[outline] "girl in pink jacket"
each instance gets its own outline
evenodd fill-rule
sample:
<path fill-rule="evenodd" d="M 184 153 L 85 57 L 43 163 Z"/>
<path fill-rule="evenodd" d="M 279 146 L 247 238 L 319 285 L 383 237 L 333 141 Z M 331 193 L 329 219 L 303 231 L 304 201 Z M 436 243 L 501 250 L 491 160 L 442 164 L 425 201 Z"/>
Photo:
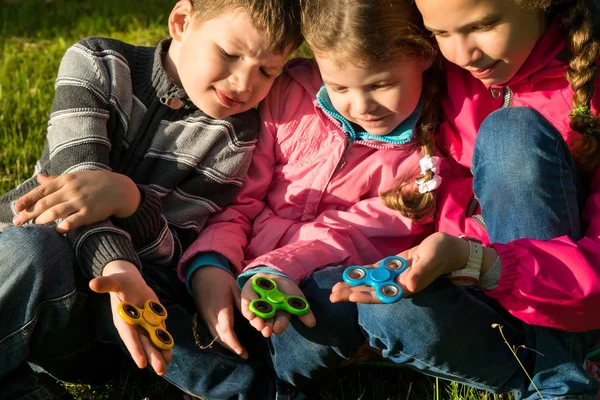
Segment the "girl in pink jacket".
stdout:
<path fill-rule="evenodd" d="M 389 15 L 379 7 L 375 9 L 397 26 L 383 35 L 359 31 L 355 38 L 338 42 L 335 49 L 316 53 L 316 61 L 301 59 L 290 61 L 260 107 L 262 126 L 252 163 L 244 184 L 233 204 L 211 218 L 195 243 L 184 253 L 179 268 L 180 278 L 185 280 L 209 329 L 221 344 L 243 357 L 247 354 L 233 330 L 234 306 L 265 336 L 282 333 L 290 321 L 289 313 L 278 313 L 272 321 L 256 318 L 248 309 L 249 302 L 256 297 L 249 278 L 258 273 L 272 277 L 284 293 L 304 295 L 298 285 L 317 270 L 332 265 L 367 264 L 412 247 L 432 231 L 433 192 L 440 184 L 443 165 L 424 167 L 421 188 L 427 200 L 403 207 L 410 211 L 410 218 L 387 206 L 398 202 L 397 183 L 421 175 L 420 160 L 430 161 L 435 148 L 431 140 L 440 116 L 435 76 L 440 76 L 438 66 L 431 67 L 437 55 L 433 39 L 419 31 L 401 13 Z M 337 276 L 320 296 L 332 318 L 317 315 L 321 329 L 331 337 L 336 332 L 345 333 L 347 326 L 357 332 L 355 304 L 336 305 L 331 312 L 327 295 Z M 299 318 L 307 327 L 316 325 L 313 312 Z M 370 34 L 374 43 L 367 52 L 361 38 Z M 310 298 L 312 311 L 319 314 L 321 307 Z M 395 46 L 387 48 L 387 39 L 396 42 Z M 417 20 L 418 11 L 413 9 L 412 19 Z M 334 325 L 331 330 L 322 329 L 326 324 Z"/>
<path fill-rule="evenodd" d="M 598 43 L 591 37 L 591 27 L 583 0 L 554 2 L 448 0 L 415 0 L 427 28 L 434 35 L 447 62 L 447 93 L 442 100 L 444 119 L 437 141 L 442 151 L 453 159 L 457 183 L 444 182 L 457 192 L 439 203 L 436 220 L 439 231 L 402 255 L 413 260 L 411 268 L 400 280 L 406 289 L 413 292 L 421 291 L 442 274 L 450 274 L 457 281 L 477 283 L 506 310 L 521 321 L 508 318 L 511 328 L 521 332 L 511 344 L 524 344 L 543 355 L 521 349 L 519 355 L 528 361 L 534 382 L 545 398 L 587 398 L 596 394 L 598 383 L 590 381 L 581 367 L 586 353 L 599 335 L 598 309 L 600 302 L 600 174 L 598 170 L 600 129 L 596 115 L 600 101 L 600 82 L 597 78 L 598 62 Z M 376 317 L 363 316 L 363 306 L 358 306 L 362 328 L 383 339 L 370 342 L 392 359 L 404 360 L 413 351 L 398 347 L 403 340 L 401 333 L 376 327 L 392 314 L 401 319 L 409 306 L 394 305 Z M 371 292 L 338 284 L 331 299 L 374 302 Z M 476 321 L 478 311 L 465 311 L 466 318 L 481 329 L 495 330 Z M 526 385 L 519 391 L 524 398 L 537 398 L 535 387 Z M 434 367 L 436 352 L 417 354 L 423 362 Z M 490 245 L 482 248 L 457 237 L 465 234 Z M 482 380 L 480 387 L 499 392 L 511 387 L 505 384 L 488 386 Z M 473 338 L 462 336 L 474 352 L 479 351 Z M 452 342 L 452 335 L 444 334 L 443 344 Z M 505 371 L 495 378 L 508 377 Z"/>

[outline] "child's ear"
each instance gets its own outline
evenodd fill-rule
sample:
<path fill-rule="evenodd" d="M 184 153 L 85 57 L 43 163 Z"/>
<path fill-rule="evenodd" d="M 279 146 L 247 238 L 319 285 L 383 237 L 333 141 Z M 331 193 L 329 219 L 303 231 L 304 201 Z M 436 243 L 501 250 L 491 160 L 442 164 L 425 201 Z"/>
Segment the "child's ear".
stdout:
<path fill-rule="evenodd" d="M 432 66 L 434 61 L 435 61 L 435 57 L 433 56 L 429 56 L 431 57 L 422 57 L 421 59 L 421 63 L 423 72 L 427 70 Z"/>
<path fill-rule="evenodd" d="M 176 3 L 170 15 L 168 21 L 170 36 L 176 41 L 180 41 L 185 31 L 190 28 L 192 7 L 192 4 L 190 0 L 181 0 Z"/>

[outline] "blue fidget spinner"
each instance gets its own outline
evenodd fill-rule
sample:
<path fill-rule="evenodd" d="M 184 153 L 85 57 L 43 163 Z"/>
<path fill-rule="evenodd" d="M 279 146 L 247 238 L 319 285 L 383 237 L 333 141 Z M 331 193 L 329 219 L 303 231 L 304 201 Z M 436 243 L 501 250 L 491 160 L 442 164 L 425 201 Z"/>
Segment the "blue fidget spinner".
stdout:
<path fill-rule="evenodd" d="M 378 268 L 369 269 L 359 266 L 351 266 L 345 269 L 343 275 L 343 280 L 351 286 L 368 285 L 376 289 L 376 297 L 384 303 L 394 303 L 401 299 L 403 295 L 403 291 L 401 287 L 395 283 L 395 278 L 407 269 L 408 265 L 405 259 L 397 256 L 391 256 L 382 260 Z"/>

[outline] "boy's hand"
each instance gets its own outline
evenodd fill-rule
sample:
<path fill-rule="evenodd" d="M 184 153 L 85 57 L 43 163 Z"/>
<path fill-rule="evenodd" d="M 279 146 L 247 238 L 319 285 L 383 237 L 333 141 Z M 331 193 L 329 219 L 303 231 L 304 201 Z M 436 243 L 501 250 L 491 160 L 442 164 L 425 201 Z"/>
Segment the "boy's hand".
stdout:
<path fill-rule="evenodd" d="M 250 322 L 253 327 L 262 333 L 263 337 L 269 337 L 273 334 L 280 334 L 284 332 L 288 325 L 291 317 L 290 313 L 280 310 L 276 312 L 274 318 L 266 320 L 256 316 L 249 308 L 250 302 L 261 297 L 252 289 L 252 280 L 259 276 L 267 277 L 275 281 L 279 290 L 286 295 L 296 295 L 304 298 L 303 293 L 296 283 L 289 279 L 275 274 L 258 273 L 253 276 L 244 284 L 241 294 L 241 312 Z M 316 320 L 311 310 L 306 314 L 298 317 L 307 327 L 314 327 L 316 324 Z"/>
<path fill-rule="evenodd" d="M 220 268 L 212 266 L 205 266 L 196 270 L 191 277 L 191 284 L 196 308 L 200 316 L 206 324 L 212 336 L 221 344 L 244 359 L 248 359 L 248 352 L 241 344 L 234 331 L 234 306 L 240 309 L 240 291 L 233 276 L 226 271 Z"/>
<path fill-rule="evenodd" d="M 128 261 L 117 260 L 109 263 L 105 266 L 102 277 L 92 279 L 89 284 L 90 289 L 98 293 L 109 293 L 114 324 L 120 336 L 134 361 L 139 368 L 145 368 L 149 363 L 157 374 L 161 376 L 166 373 L 167 364 L 171 362 L 172 352 L 158 349 L 152 343 L 146 332 L 140 327 L 126 323 L 118 313 L 117 306 L 124 301 L 131 303 L 138 307 L 143 308 L 145 301 L 149 299 L 159 300 L 153 290 L 149 288 L 136 267 Z"/>
<path fill-rule="evenodd" d="M 17 200 L 15 208 L 18 213 L 13 220 L 14 225 L 21 225 L 30 220 L 37 224 L 45 224 L 59 219 L 65 218 L 56 228 L 58 232 L 65 233 L 78 227 L 102 221 L 112 216 L 123 218 L 129 216 L 135 212 L 141 200 L 141 195 L 138 189 L 131 179 L 126 176 L 108 171 L 82 171 L 54 177 L 38 175 L 39 186 Z"/>
<path fill-rule="evenodd" d="M 463 268 L 467 263 L 469 256 L 469 245 L 467 241 L 444 233 L 439 232 L 431 235 L 424 240 L 419 245 L 397 255 L 407 260 L 409 267 L 396 278 L 396 283 L 402 287 L 406 296 L 421 291 L 440 276 Z M 367 286 L 359 286 L 353 287 L 344 282 L 339 282 L 334 285 L 329 299 L 333 302 L 347 301 L 373 304 L 382 303 L 376 297 L 374 288 Z M 364 266 L 368 268 L 374 268 L 379 264 Z"/>

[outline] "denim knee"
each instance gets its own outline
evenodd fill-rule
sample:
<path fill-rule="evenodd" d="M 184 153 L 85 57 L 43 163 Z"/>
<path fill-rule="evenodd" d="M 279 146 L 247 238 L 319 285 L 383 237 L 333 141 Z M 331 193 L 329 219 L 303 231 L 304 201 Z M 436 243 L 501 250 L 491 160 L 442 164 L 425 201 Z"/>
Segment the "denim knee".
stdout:
<path fill-rule="evenodd" d="M 336 367 L 349 358 L 359 347 L 365 343 L 365 338 L 359 328 L 356 304 L 347 302 L 341 303 L 330 303 L 329 296 L 333 285 L 342 280 L 343 267 L 330 267 L 316 272 L 301 285 L 303 292 L 306 297 L 315 316 L 317 323 L 315 327 L 309 328 L 303 325 L 297 317 L 293 317 L 289 326 L 281 335 L 271 336 L 272 354 L 272 362 L 278 378 L 294 385 L 302 387 L 308 385 L 329 373 L 331 368 Z"/>
<path fill-rule="evenodd" d="M 522 237 L 545 239 L 568 235 L 575 241 L 581 236 L 580 211 L 585 195 L 578 171 L 566 143 L 558 131 L 537 111 L 523 107 L 501 109 L 489 115 L 481 126 L 476 142 L 472 166 L 474 191 L 480 201 L 483 217 L 491 240 L 504 243 Z"/>
<path fill-rule="evenodd" d="M 522 344 L 524 340 L 520 323 L 498 311 L 495 306 L 479 299 L 478 295 L 474 295 L 449 283 L 448 279 L 438 279 L 422 292 L 393 304 L 370 305 L 361 303 L 358 307 L 359 322 L 372 347 L 381 350 L 384 357 L 426 374 L 467 384 L 477 388 L 499 393 L 511 391 L 520 386 L 519 370 L 510 351 L 506 346 L 499 333 L 492 325 L 497 324 L 502 325 L 506 336 L 511 343 Z"/>
<path fill-rule="evenodd" d="M 525 194 L 538 184 L 543 179 L 547 179 L 546 162 L 557 162 L 563 164 L 561 169 L 571 170 L 572 164 L 572 158 L 566 143 L 560 134 L 543 116 L 533 109 L 525 107 L 511 107 L 498 110 L 489 115 L 483 122 L 480 128 L 475 145 L 472 163 L 472 170 L 476 180 L 478 176 L 487 181 L 486 185 L 507 185 L 513 190 L 520 190 Z"/>
<path fill-rule="evenodd" d="M 72 247 L 67 238 L 57 233 L 53 228 L 33 225 L 27 226 L 10 228 L 0 234 L 0 253 L 2 257 L 0 261 L 0 284 L 3 289 L 0 295 L 0 304 L 5 305 L 5 296 L 14 296 L 17 292 L 20 296 L 38 294 L 44 299 L 45 288 L 51 289 L 51 296 L 59 295 L 74 290 L 74 269 L 77 265 Z"/>
<path fill-rule="evenodd" d="M 76 266 L 74 253 L 68 240 L 51 228 L 33 226 L 13 227 L 0 234 L 0 253 L 2 257 L 0 261 L 0 313 L 2 320 L 0 327 L 0 377 L 17 366 L 35 352 L 38 355 L 52 353 L 56 346 L 45 346 L 53 333 L 65 329 L 71 319 L 72 308 L 76 301 L 76 289 L 74 273 Z"/>

